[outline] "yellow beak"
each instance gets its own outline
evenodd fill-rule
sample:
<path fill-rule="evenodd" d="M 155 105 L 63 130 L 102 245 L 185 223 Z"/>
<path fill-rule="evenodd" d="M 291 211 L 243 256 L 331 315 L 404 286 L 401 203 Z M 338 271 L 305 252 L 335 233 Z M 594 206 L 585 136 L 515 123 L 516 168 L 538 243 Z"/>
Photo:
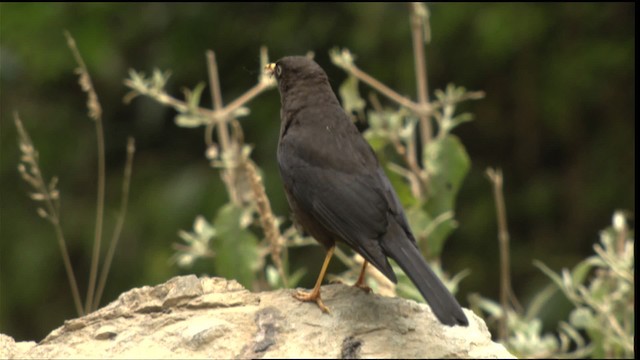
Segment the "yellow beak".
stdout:
<path fill-rule="evenodd" d="M 273 75 L 275 71 L 276 64 L 274 63 L 270 63 L 266 65 L 265 64 L 265 69 L 268 74 Z"/>

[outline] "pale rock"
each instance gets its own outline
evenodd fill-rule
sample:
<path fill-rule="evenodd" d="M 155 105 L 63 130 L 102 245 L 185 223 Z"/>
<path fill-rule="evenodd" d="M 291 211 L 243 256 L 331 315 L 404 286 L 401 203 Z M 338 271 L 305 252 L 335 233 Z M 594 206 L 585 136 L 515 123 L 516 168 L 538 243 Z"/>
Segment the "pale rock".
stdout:
<path fill-rule="evenodd" d="M 331 314 L 324 313 L 313 303 L 303 303 L 291 297 L 295 290 L 285 289 L 259 293 L 251 293 L 235 281 L 218 278 L 201 278 L 192 275 L 174 278 L 158 286 L 133 289 L 123 294 L 114 302 L 86 316 L 67 321 L 38 344 L 31 342 L 16 342 L 9 336 L 0 334 L 0 359 L 65 358 L 330 358 L 515 358 L 501 345 L 493 342 L 484 322 L 471 311 L 464 310 L 470 322 L 468 327 L 450 327 L 440 324 L 427 305 L 399 298 L 392 298 L 366 293 L 356 288 L 340 284 L 328 285 L 322 288 L 323 301 L 331 310 Z"/>

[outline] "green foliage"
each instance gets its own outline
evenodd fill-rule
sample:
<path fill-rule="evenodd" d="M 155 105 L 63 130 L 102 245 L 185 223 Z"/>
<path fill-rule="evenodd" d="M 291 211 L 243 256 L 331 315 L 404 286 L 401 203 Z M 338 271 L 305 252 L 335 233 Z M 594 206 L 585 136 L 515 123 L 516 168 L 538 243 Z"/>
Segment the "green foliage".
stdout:
<path fill-rule="evenodd" d="M 439 137 L 424 148 L 424 165 L 429 176 L 430 194 L 429 198 L 425 205 L 425 212 L 433 219 L 442 219 L 432 226 L 433 230 L 429 234 L 429 241 L 422 244 L 423 249 L 427 245 L 427 254 L 439 255 L 444 245 L 444 241 L 457 226 L 456 222 L 453 217 L 455 202 L 460 187 L 470 168 L 470 160 L 463 145 L 455 135 L 449 134 L 443 137 Z"/>
<path fill-rule="evenodd" d="M 519 357 L 536 358 L 633 358 L 635 329 L 634 242 L 633 230 L 629 228 L 625 216 L 621 211 L 613 214 L 613 225 L 600 233 L 600 242 L 593 245 L 596 254 L 580 262 L 570 271 L 564 268 L 559 275 L 538 260 L 533 263 L 552 280 L 553 284 L 537 294 L 524 314 L 510 309 L 504 309 L 495 302 L 475 295 L 471 302 L 480 310 L 496 318 L 502 317 L 507 311 L 507 326 L 509 334 L 504 343 L 510 351 Z M 540 310 L 547 306 L 552 294 L 558 287 L 574 306 L 567 321 L 561 321 L 558 326 L 558 335 L 544 334 L 541 321 L 538 317 Z M 586 340 L 582 334 L 588 335 Z"/>
<path fill-rule="evenodd" d="M 407 135 L 414 135 L 413 129 L 417 120 L 415 117 L 407 117 L 406 111 L 401 111 L 389 109 L 384 109 L 379 111 L 370 111 L 367 115 L 367 120 L 369 127 L 363 134 L 374 150 L 381 155 L 385 147 L 393 141 L 400 140 L 395 137 L 401 134 L 406 138 Z M 343 103 L 355 95 L 342 91 L 341 95 Z M 402 124 L 405 119 L 407 124 Z M 364 100 L 357 98 L 361 101 Z"/>
<path fill-rule="evenodd" d="M 96 128 L 97 160 L 98 164 L 96 214 L 95 229 L 93 241 L 93 254 L 91 259 L 88 289 L 83 310 L 78 285 L 70 258 L 66 240 L 61 223 L 60 192 L 57 187 L 58 178 L 54 176 L 47 184 L 40 168 L 39 154 L 26 129 L 22 124 L 17 112 L 13 113 L 18 136 L 19 148 L 22 154 L 18 167 L 18 171 L 24 181 L 37 191 L 30 194 L 32 199 L 43 204 L 37 208 L 38 215 L 51 223 L 57 240 L 78 316 L 87 314 L 97 309 L 101 302 L 103 292 L 110 270 L 111 263 L 119 240 L 127 209 L 133 157 L 135 150 L 135 142 L 133 138 L 129 138 L 127 148 L 127 157 L 122 187 L 122 192 L 120 212 L 113 233 L 106 256 L 100 257 L 103 230 L 105 199 L 105 151 L 102 109 L 89 72 L 72 36 L 65 31 L 68 46 L 78 65 L 74 72 L 79 76 L 79 86 L 87 95 L 87 103 L 88 115 L 93 121 Z M 102 269 L 97 270 L 102 261 Z"/>
<path fill-rule="evenodd" d="M 176 125 L 186 128 L 205 127 L 206 156 L 211 166 L 219 170 L 229 196 L 229 202 L 220 208 L 213 225 L 209 224 L 201 215 L 195 219 L 193 232 L 180 231 L 179 236 L 188 244 L 175 244 L 174 260 L 180 267 L 191 267 L 196 259 L 206 257 L 213 258 L 214 268 L 217 275 L 235 279 L 248 288 L 254 288 L 263 270 L 268 284 L 274 287 L 293 286 L 299 282 L 305 271 L 300 269 L 291 274 L 286 260 L 287 252 L 286 247 L 301 244 L 300 237 L 295 231 L 287 231 L 285 237 L 280 234 L 280 222 L 271 211 L 270 202 L 265 193 L 261 172 L 250 159 L 252 146 L 243 144 L 242 129 L 235 118 L 248 115 L 250 111 L 243 105 L 261 92 L 275 86 L 274 78 L 263 72 L 268 61 L 266 47 L 261 52 L 260 75 L 256 86 L 225 107 L 217 100 L 213 110 L 200 107 L 201 97 L 205 85 L 201 83 L 192 90 L 183 89 L 185 101 L 170 96 L 164 88 L 168 80 L 168 74 L 155 70 L 150 78 L 131 69 L 129 78 L 124 83 L 133 90 L 124 98 L 128 101 L 140 95 L 145 95 L 162 104 L 173 107 L 178 113 L 175 118 Z M 254 217 L 257 213 L 265 240 L 261 242 L 248 227 L 256 222 Z M 210 79 L 217 79 L 217 66 L 214 53 L 208 52 Z M 222 98 L 217 80 L 211 80 L 214 100 Z M 211 131 L 218 127 L 218 143 L 214 142 Z M 266 264 L 264 258 L 269 254 L 274 264 Z M 229 134 L 229 124 L 232 130 Z"/>
<path fill-rule="evenodd" d="M 202 92 L 205 88 L 205 84 L 201 81 L 193 90 L 185 89 L 183 91 L 185 95 L 185 101 L 187 104 L 187 111 L 176 116 L 175 119 L 176 125 L 182 127 L 197 127 L 206 125 L 210 120 L 206 117 L 198 114 L 197 112 L 200 102 Z"/>
<path fill-rule="evenodd" d="M 635 312 L 634 253 L 634 237 L 633 230 L 629 228 L 625 216 L 621 211 L 613 214 L 612 226 L 601 232 L 600 241 L 593 247 L 596 254 L 582 261 L 571 271 L 564 269 L 561 274 L 557 274 L 540 262 L 535 263 L 562 291 L 575 307 L 570 314 L 568 323 L 564 326 L 576 333 L 584 330 L 589 338 L 588 354 L 593 358 L 634 357 Z"/>
<path fill-rule="evenodd" d="M 173 255 L 173 259 L 180 267 L 191 267 L 198 258 L 211 257 L 215 254 L 210 249 L 211 240 L 217 235 L 216 229 L 202 216 L 197 216 L 194 222 L 193 231 L 189 232 L 182 230 L 178 232 L 179 237 L 187 244 L 174 244 L 174 248 L 178 251 Z"/>
<path fill-rule="evenodd" d="M 342 105 L 344 109 L 348 114 L 352 114 L 355 112 L 361 114 L 366 106 L 366 102 L 359 96 L 358 89 L 358 85 L 359 83 L 357 78 L 353 76 L 349 76 L 341 85 L 339 91 L 340 96 L 342 100 Z"/>
<path fill-rule="evenodd" d="M 255 280 L 257 271 L 262 269 L 263 264 L 262 259 L 259 255 L 258 250 L 258 239 L 246 226 L 242 226 L 241 222 L 243 209 L 237 207 L 232 204 L 227 204 L 219 210 L 213 225 L 217 230 L 218 235 L 212 243 L 212 248 L 216 255 L 213 262 L 216 274 L 231 279 L 235 279 L 248 288 L 252 288 Z"/>

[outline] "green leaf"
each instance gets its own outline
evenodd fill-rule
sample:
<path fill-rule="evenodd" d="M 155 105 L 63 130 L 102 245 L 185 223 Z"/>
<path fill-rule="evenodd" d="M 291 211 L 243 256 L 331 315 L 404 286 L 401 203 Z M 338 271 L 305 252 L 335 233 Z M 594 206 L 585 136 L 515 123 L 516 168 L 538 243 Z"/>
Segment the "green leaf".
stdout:
<path fill-rule="evenodd" d="M 406 215 L 409 222 L 411 228 L 418 241 L 421 238 L 426 237 L 428 231 L 433 220 L 426 211 L 419 206 L 413 206 L 406 209 Z"/>
<path fill-rule="evenodd" d="M 571 312 L 569 322 L 577 328 L 582 329 L 586 329 L 593 326 L 597 326 L 597 320 L 594 315 L 593 310 L 587 307 L 581 306 L 583 307 L 578 307 Z"/>
<path fill-rule="evenodd" d="M 341 49 L 337 47 L 333 47 L 329 52 L 330 57 L 332 62 L 337 66 L 346 70 L 352 67 L 354 62 L 354 57 L 347 48 L 341 50 Z"/>
<path fill-rule="evenodd" d="M 525 320 L 531 320 L 540 316 L 541 310 L 548 306 L 548 303 L 551 298 L 557 291 L 557 287 L 553 284 L 548 284 L 544 289 L 536 294 L 535 295 L 530 302 L 529 307 L 526 309 Z"/>
<path fill-rule="evenodd" d="M 388 137 L 378 131 L 374 131 L 368 128 L 363 135 L 372 148 L 376 153 L 376 154 L 380 154 L 384 149 L 388 143 Z"/>
<path fill-rule="evenodd" d="M 164 71 L 164 72 L 156 68 L 153 72 L 152 76 L 149 80 L 151 87 L 154 91 L 160 92 L 164 88 L 168 81 L 171 75 L 171 71 Z"/>
<path fill-rule="evenodd" d="M 503 309 L 500 304 L 490 299 L 479 296 L 475 294 L 477 296 L 473 296 L 473 304 L 477 306 L 481 309 L 485 311 L 490 315 L 494 317 L 500 317 L 503 313 Z"/>
<path fill-rule="evenodd" d="M 437 138 L 426 146 L 424 152 L 424 166 L 430 178 L 429 196 L 425 209 L 434 220 L 446 212 L 454 213 L 454 205 L 457 194 L 470 168 L 470 160 L 464 147 L 455 135 L 448 135 L 442 138 Z M 420 245 L 423 251 L 430 257 L 436 257 L 441 253 L 444 242 L 448 236 L 457 226 L 457 222 L 451 217 L 437 224 L 431 233 L 427 242 Z"/>
<path fill-rule="evenodd" d="M 556 286 L 564 291 L 565 286 L 561 276 L 556 273 L 539 260 L 533 260 L 533 265 L 537 267 L 538 268 L 550 278 L 556 285 Z"/>
<path fill-rule="evenodd" d="M 573 268 L 572 275 L 572 279 L 575 284 L 582 284 L 585 280 L 587 276 L 591 271 L 593 267 L 598 266 L 594 262 L 593 256 L 582 261 Z"/>
<path fill-rule="evenodd" d="M 342 83 L 339 89 L 339 93 L 342 100 L 342 105 L 345 111 L 349 114 L 357 113 L 361 114 L 365 107 L 366 103 L 361 97 L 359 93 L 358 86 L 359 83 L 357 78 L 351 75 Z"/>
<path fill-rule="evenodd" d="M 390 181 L 390 182 L 395 190 L 402 205 L 404 209 L 410 208 L 418 204 L 418 200 L 413 195 L 411 190 L 410 185 L 406 178 L 394 171 L 389 171 L 387 167 L 384 167 L 385 173 Z M 381 163 L 389 163 L 388 161 L 384 161 L 383 162 L 381 158 Z"/>
<path fill-rule="evenodd" d="M 437 139 L 426 146 L 424 153 L 424 166 L 430 176 L 432 191 L 430 202 L 436 205 L 436 209 L 443 210 L 452 210 L 453 201 L 470 167 L 470 159 L 464 147 L 455 135 L 450 135 L 441 139 Z"/>
<path fill-rule="evenodd" d="M 255 273 L 261 265 L 261 260 L 258 251 L 258 240 L 255 235 L 246 229 L 241 228 L 240 219 L 242 213 L 242 209 L 231 204 L 227 204 L 220 209 L 214 222 L 214 226 L 217 231 L 217 236 L 212 246 L 216 255 L 214 263 L 216 274 L 223 277 L 236 280 L 246 287 L 251 289 L 255 277 Z"/>
<path fill-rule="evenodd" d="M 441 125 L 443 133 L 449 133 L 456 127 L 463 123 L 473 121 L 473 115 L 469 113 L 463 113 L 459 115 L 450 119 L 446 118 L 442 121 Z"/>
<path fill-rule="evenodd" d="M 186 89 L 184 90 L 186 103 L 187 102 L 190 113 L 196 113 L 200 102 L 201 95 L 205 87 L 205 83 L 201 82 L 192 90 Z"/>
<path fill-rule="evenodd" d="M 282 284 L 282 280 L 280 275 L 275 267 L 271 265 L 268 265 L 265 270 L 265 274 L 267 282 L 272 288 L 277 288 L 281 286 Z"/>
<path fill-rule="evenodd" d="M 175 121 L 177 126 L 188 128 L 193 128 L 201 126 L 207 123 L 207 119 L 204 117 L 196 115 L 192 115 L 180 114 L 175 117 Z"/>

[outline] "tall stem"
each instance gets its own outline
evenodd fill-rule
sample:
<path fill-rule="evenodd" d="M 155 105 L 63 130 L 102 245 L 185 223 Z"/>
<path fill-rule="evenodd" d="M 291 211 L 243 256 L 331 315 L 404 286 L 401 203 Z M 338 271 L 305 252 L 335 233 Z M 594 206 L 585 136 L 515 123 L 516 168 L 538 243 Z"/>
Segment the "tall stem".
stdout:
<path fill-rule="evenodd" d="M 130 137 L 128 140 L 127 149 L 127 156 L 122 187 L 121 206 L 117 221 L 103 266 L 100 273 L 100 277 L 95 298 L 93 301 L 93 310 L 98 308 L 107 280 L 111 265 L 124 223 L 126 216 L 129 194 L 129 189 L 130 185 L 133 161 L 133 157 L 135 152 L 135 144 L 134 139 Z"/>
<path fill-rule="evenodd" d="M 105 157 L 104 134 L 102 122 L 102 110 L 96 93 L 93 86 L 92 81 L 85 63 L 81 56 L 77 47 L 75 41 L 69 33 L 65 31 L 65 35 L 69 47 L 78 65 L 79 81 L 82 90 L 88 94 L 87 105 L 89 112 L 89 116 L 95 123 L 98 153 L 98 169 L 97 190 L 96 213 L 96 222 L 94 239 L 91 266 L 87 296 L 85 300 L 85 312 L 90 313 L 93 302 L 100 254 L 102 235 L 104 207 L 105 187 Z"/>
<path fill-rule="evenodd" d="M 212 100 L 215 111 L 220 111 L 223 107 L 220 86 L 218 70 L 215 54 L 211 49 L 206 52 L 211 92 Z M 219 140 L 223 151 L 226 151 L 229 147 L 229 134 L 226 120 L 221 122 L 217 123 Z"/>
<path fill-rule="evenodd" d="M 510 241 L 506 218 L 506 210 L 503 193 L 503 180 L 502 171 L 489 168 L 486 173 L 493 185 L 494 189 L 494 195 L 496 207 L 496 212 L 499 230 L 498 236 L 500 253 L 500 301 L 503 311 L 503 315 L 500 320 L 498 330 L 500 339 L 505 340 L 507 336 L 507 323 L 508 309 L 510 309 L 509 302 L 510 295 L 512 295 L 510 273 L 509 241 Z"/>
<path fill-rule="evenodd" d="M 428 93 L 428 82 L 426 68 L 424 28 L 428 24 L 425 24 L 426 19 L 426 15 L 421 15 L 419 11 L 426 11 L 426 9 L 422 9 L 423 4 L 413 3 L 412 8 L 411 22 L 414 62 L 417 85 L 418 104 L 422 107 L 426 108 L 429 102 Z M 432 127 L 429 119 L 429 115 L 424 114 L 420 116 L 420 138 L 424 149 L 432 138 Z"/>

